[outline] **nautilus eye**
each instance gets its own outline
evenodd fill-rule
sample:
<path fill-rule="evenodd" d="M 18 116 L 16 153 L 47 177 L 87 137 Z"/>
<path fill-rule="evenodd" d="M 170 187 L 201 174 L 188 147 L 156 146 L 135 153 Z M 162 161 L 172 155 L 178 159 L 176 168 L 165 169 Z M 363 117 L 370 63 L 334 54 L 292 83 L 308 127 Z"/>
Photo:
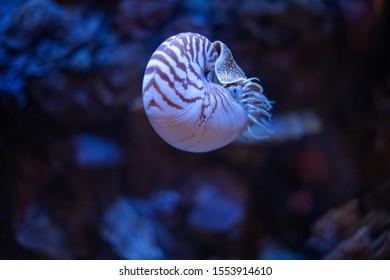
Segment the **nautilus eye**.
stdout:
<path fill-rule="evenodd" d="M 236 63 L 229 49 L 220 40 L 213 43 L 203 36 L 195 33 L 181 33 L 169 38 L 156 49 L 147 65 L 143 82 L 143 103 L 146 114 L 153 128 L 166 142 L 179 149 L 192 152 L 205 152 L 220 148 L 228 144 L 241 135 L 245 137 L 258 137 L 252 131 L 251 127 L 256 124 L 268 130 L 270 118 L 271 104 L 262 92 L 263 90 L 255 78 L 248 78 Z"/>
<path fill-rule="evenodd" d="M 242 89 L 238 86 L 232 86 L 228 88 L 228 90 L 231 95 L 235 100 L 239 101 L 241 98 L 242 93 Z"/>

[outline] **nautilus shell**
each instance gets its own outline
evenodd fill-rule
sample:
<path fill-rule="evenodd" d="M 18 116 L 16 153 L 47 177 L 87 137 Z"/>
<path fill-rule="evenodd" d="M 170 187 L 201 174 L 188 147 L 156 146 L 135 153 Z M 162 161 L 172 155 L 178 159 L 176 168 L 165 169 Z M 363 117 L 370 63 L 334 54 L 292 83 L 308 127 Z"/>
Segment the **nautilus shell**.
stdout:
<path fill-rule="evenodd" d="M 230 143 L 238 137 L 262 138 L 265 136 L 254 134 L 251 126 L 255 125 L 269 131 L 271 103 L 263 94 L 263 88 L 256 82 L 257 78 L 247 78 L 245 74 L 236 63 L 230 51 L 225 44 L 219 41 L 212 43 L 204 36 L 194 33 L 181 33 L 169 38 L 159 46 L 152 56 L 146 68 L 143 83 L 143 103 L 146 114 L 153 128 L 166 142 L 179 149 L 192 152 L 205 152 L 220 148 Z"/>

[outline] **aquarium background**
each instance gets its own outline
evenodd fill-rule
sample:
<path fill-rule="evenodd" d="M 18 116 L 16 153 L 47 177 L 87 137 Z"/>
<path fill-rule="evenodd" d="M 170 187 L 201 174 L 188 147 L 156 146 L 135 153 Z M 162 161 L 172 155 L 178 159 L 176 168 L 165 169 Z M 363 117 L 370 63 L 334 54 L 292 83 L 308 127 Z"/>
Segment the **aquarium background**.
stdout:
<path fill-rule="evenodd" d="M 389 259 L 390 253 L 390 100 L 389 2 L 384 0 L 263 0 L 190 0 L 44 1 L 0 0 L 0 259 Z M 274 102 L 273 114 L 275 134 L 267 140 L 254 143 L 235 143 L 213 152 L 198 154 L 180 151 L 166 144 L 150 126 L 142 107 L 142 78 L 149 58 L 158 45 L 171 35 L 188 31 L 201 33 L 212 41 L 220 40 L 230 48 L 237 62 L 249 77 L 258 77 L 267 97 Z"/>

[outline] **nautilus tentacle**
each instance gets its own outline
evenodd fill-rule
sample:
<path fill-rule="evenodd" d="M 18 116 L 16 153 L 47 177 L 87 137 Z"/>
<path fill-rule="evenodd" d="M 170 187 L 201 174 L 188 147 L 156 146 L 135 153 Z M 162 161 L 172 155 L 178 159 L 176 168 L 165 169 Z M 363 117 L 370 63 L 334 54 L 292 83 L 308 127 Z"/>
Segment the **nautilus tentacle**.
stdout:
<path fill-rule="evenodd" d="M 152 56 L 146 68 L 143 84 L 143 101 L 146 114 L 152 126 L 163 139 L 176 148 L 193 152 L 207 152 L 225 146 L 241 135 L 246 130 L 246 137 L 257 137 L 251 130 L 251 125 L 258 125 L 268 129 L 269 124 L 271 104 L 262 93 L 262 87 L 252 78 L 248 79 L 234 60 L 230 50 L 220 41 L 213 43 L 203 36 L 195 33 L 181 33 L 169 38 L 159 46 Z"/>

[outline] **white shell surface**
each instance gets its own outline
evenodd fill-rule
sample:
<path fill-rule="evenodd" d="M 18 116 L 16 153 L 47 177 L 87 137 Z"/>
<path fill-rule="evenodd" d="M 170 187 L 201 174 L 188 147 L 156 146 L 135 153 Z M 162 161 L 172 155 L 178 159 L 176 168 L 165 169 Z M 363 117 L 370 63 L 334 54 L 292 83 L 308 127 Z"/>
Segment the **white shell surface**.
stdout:
<path fill-rule="evenodd" d="M 207 152 L 227 145 L 240 135 L 247 126 L 247 117 L 245 109 L 232 97 L 226 89 L 219 85 L 206 81 L 206 74 L 214 69 L 218 54 L 213 44 L 204 36 L 194 33 L 182 33 L 171 37 L 161 44 L 153 54 L 147 66 L 143 82 L 143 103 L 146 114 L 152 126 L 156 131 L 166 142 L 179 149 L 192 152 Z"/>

